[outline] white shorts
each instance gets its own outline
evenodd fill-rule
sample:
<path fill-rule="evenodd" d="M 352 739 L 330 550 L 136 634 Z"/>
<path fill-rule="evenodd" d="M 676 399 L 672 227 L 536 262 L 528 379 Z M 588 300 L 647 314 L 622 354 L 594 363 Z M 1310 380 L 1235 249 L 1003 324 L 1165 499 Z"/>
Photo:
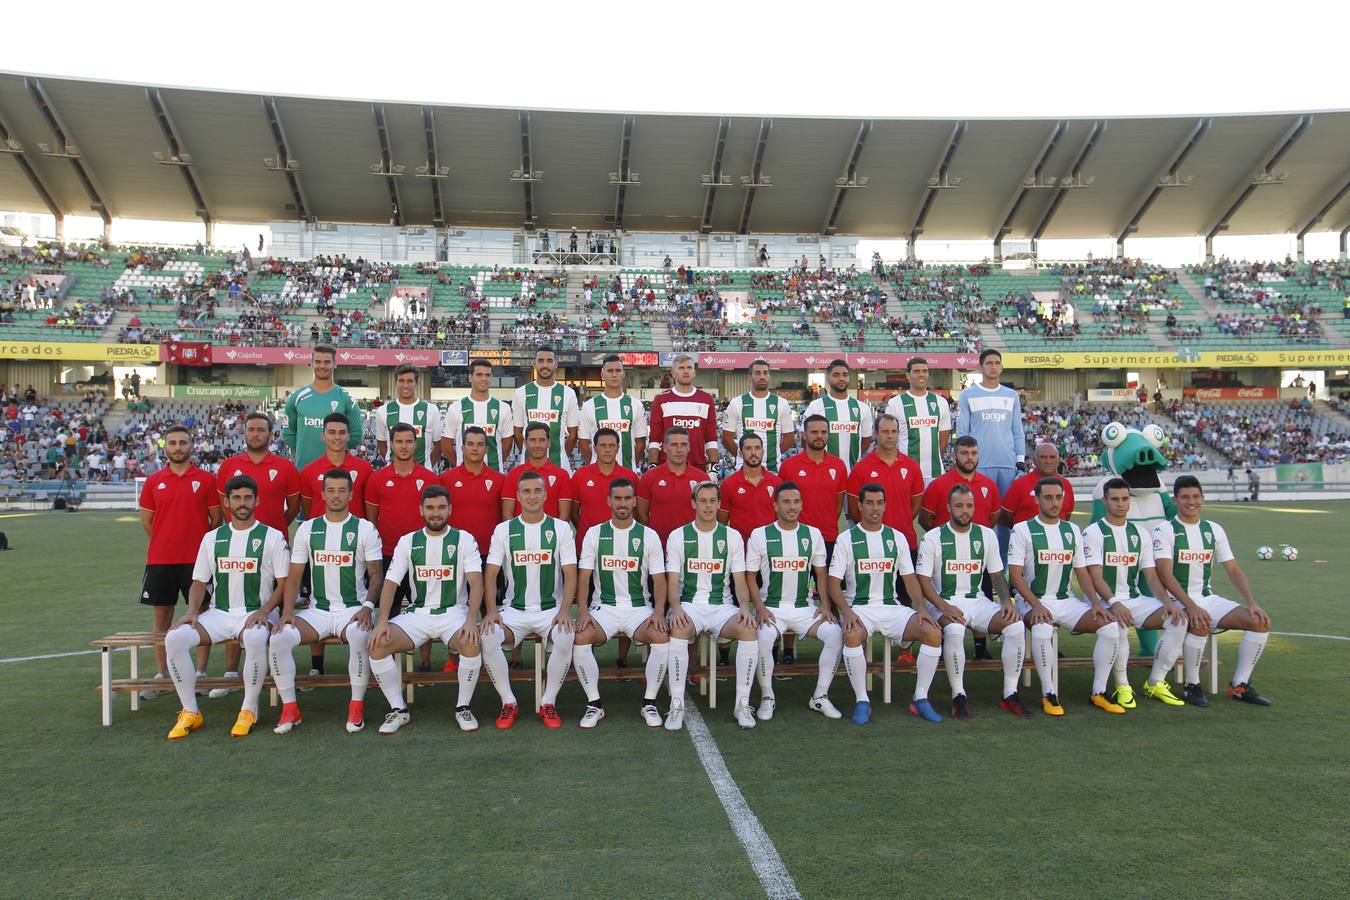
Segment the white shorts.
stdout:
<path fill-rule="evenodd" d="M 1211 628 L 1218 628 L 1220 620 L 1235 609 L 1239 608 L 1240 604 L 1218 595 L 1211 594 L 1194 598 L 1196 603 L 1210 615 L 1212 621 Z"/>
<path fill-rule="evenodd" d="M 696 637 L 703 633 L 709 633 L 719 637 L 725 625 L 739 614 L 739 608 L 733 604 L 710 604 L 688 603 L 681 605 L 681 609 L 689 618 L 693 625 Z"/>
<path fill-rule="evenodd" d="M 1086 601 L 1073 597 L 1062 599 L 1054 597 L 1043 597 L 1040 602 L 1052 615 L 1056 626 L 1073 630 L 1077 623 L 1093 609 Z M 1031 612 L 1031 605 L 1022 599 L 1019 603 L 1019 610 L 1024 617 Z"/>
<path fill-rule="evenodd" d="M 247 611 L 235 612 L 209 607 L 198 615 L 196 622 L 208 635 L 212 644 L 241 638 L 245 622 L 251 613 Z M 274 609 L 268 620 L 274 623 L 279 617 L 279 613 Z"/>
<path fill-rule="evenodd" d="M 308 623 L 313 629 L 321 640 L 329 637 L 340 638 L 352 619 L 361 608 L 359 606 L 354 608 L 329 611 L 320 610 L 312 607 L 295 613 L 296 618 Z"/>
<path fill-rule="evenodd" d="M 965 617 L 967 627 L 979 632 L 987 634 L 990 621 L 999 613 L 1002 608 L 1000 604 L 981 596 L 975 599 L 961 598 L 948 600 L 948 603 L 961 611 Z M 929 609 L 932 616 L 937 619 L 942 615 L 931 603 Z"/>
<path fill-rule="evenodd" d="M 805 607 L 783 607 L 777 608 L 767 607 L 774 617 L 773 626 L 780 635 L 790 631 L 799 636 L 806 636 L 810 629 L 822 621 L 818 608 L 814 606 Z"/>
<path fill-rule="evenodd" d="M 907 624 L 916 613 L 912 608 L 898 605 L 879 605 L 866 604 L 852 607 L 852 609 L 869 633 L 879 633 L 895 641 L 902 641 Z"/>
<path fill-rule="evenodd" d="M 1156 598 L 1142 595 L 1138 597 L 1121 600 L 1113 600 L 1112 603 L 1119 602 L 1129 610 L 1132 621 L 1134 627 L 1141 627 L 1146 620 L 1155 613 L 1164 609 L 1163 604 Z M 1164 625 L 1167 619 L 1164 615 Z"/>
<path fill-rule="evenodd" d="M 648 606 L 634 607 L 621 607 L 599 604 L 589 610 L 591 616 L 604 632 L 606 640 L 611 639 L 617 634 L 622 633 L 634 640 L 636 632 L 653 614 L 653 608 Z"/>
<path fill-rule="evenodd" d="M 390 624 L 397 627 L 404 632 L 417 648 L 436 639 L 443 643 L 448 643 L 455 633 L 466 623 L 467 611 L 458 607 L 453 607 L 444 612 L 435 614 L 418 611 L 413 611 L 400 614 L 390 619 Z"/>
<path fill-rule="evenodd" d="M 508 606 L 500 609 L 499 613 L 502 623 L 512 632 L 513 644 L 503 644 L 504 648 L 510 650 L 518 646 L 528 637 L 532 635 L 538 636 L 543 643 L 544 649 L 548 649 L 552 627 L 558 613 L 557 609 L 541 610 L 520 610 Z"/>

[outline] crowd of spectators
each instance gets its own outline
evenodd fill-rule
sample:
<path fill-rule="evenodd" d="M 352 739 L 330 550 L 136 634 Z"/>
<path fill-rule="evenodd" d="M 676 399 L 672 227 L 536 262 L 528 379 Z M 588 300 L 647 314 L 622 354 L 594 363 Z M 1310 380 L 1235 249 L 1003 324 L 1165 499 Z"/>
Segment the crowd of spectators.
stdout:
<path fill-rule="evenodd" d="M 1086 308 L 1090 300 L 1093 317 L 1116 317 L 1143 321 L 1156 310 L 1174 310 L 1180 307 L 1180 300 L 1169 295 L 1169 289 L 1178 283 L 1175 274 L 1137 259 L 1101 258 L 1080 263 L 1060 265 L 1055 271 L 1061 276 L 1061 298 Z"/>
<path fill-rule="evenodd" d="M 1049 404 L 1024 406 L 1024 425 L 1029 448 L 1040 442 L 1052 443 L 1059 449 L 1064 475 L 1103 475 L 1101 429 L 1110 422 L 1120 422 L 1129 427 L 1140 428 L 1154 422 L 1139 405 L 1088 404 L 1084 405 Z M 1184 471 L 1207 467 L 1207 457 L 1191 432 L 1177 423 L 1164 427 L 1167 438 L 1162 449 L 1171 470 Z"/>
<path fill-rule="evenodd" d="M 1277 301 L 1291 297 L 1296 290 L 1305 291 L 1325 285 L 1335 292 L 1344 292 L 1350 273 L 1350 265 L 1342 261 L 1316 261 L 1306 264 L 1299 264 L 1287 257 L 1282 261 L 1234 261 L 1227 258 L 1220 258 L 1210 263 L 1187 267 L 1195 277 L 1203 280 L 1202 286 L 1206 297 L 1234 304 L 1252 304 L 1261 308 L 1271 309 Z M 1306 302 L 1306 293 L 1298 302 Z"/>
<path fill-rule="evenodd" d="M 108 406 L 106 397 L 101 391 L 88 391 L 80 398 L 58 399 L 40 398 L 32 386 L 21 392 L 17 384 L 10 388 L 0 387 L 0 413 L 3 417 L 3 427 L 0 431 L 0 479 L 18 480 L 84 478 L 90 453 L 97 453 L 94 461 L 100 463 L 107 438 L 101 422 Z"/>
<path fill-rule="evenodd" d="M 1213 327 L 1219 334 L 1237 337 L 1252 337 L 1275 336 L 1296 342 L 1313 342 L 1322 340 L 1323 334 L 1317 319 L 1321 311 L 1320 307 L 1314 305 L 1290 314 L 1285 313 L 1263 314 L 1241 313 L 1220 313 L 1215 316 Z"/>
<path fill-rule="evenodd" d="M 1213 404 L 1189 401 L 1173 401 L 1167 405 L 1167 414 L 1186 430 L 1220 451 L 1236 464 L 1257 467 L 1291 463 L 1312 462 L 1339 463 L 1350 459 L 1350 435 L 1323 427 L 1326 423 L 1319 423 L 1311 405 L 1306 400 L 1248 403 Z"/>

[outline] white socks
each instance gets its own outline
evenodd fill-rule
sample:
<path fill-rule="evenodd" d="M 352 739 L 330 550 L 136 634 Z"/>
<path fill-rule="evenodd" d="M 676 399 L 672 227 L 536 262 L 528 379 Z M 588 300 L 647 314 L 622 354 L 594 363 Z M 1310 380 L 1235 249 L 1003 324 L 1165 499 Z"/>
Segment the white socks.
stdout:
<path fill-rule="evenodd" d="M 669 640 L 668 647 L 668 676 L 670 700 L 672 706 L 684 703 L 690 655 L 689 650 L 689 640 L 672 636 Z"/>
<path fill-rule="evenodd" d="M 200 636 L 195 627 L 188 625 L 184 625 L 172 629 L 165 634 L 164 646 L 169 674 L 184 710 L 195 713 L 199 711 L 195 693 L 197 675 L 191 652 L 200 643 Z"/>
<path fill-rule="evenodd" d="M 1169 617 L 1163 625 L 1162 632 L 1155 649 L 1155 658 L 1149 677 L 1149 684 L 1155 684 L 1166 680 L 1170 671 L 1175 664 L 1183 649 L 1183 644 L 1187 637 L 1186 625 L 1172 622 Z"/>
<path fill-rule="evenodd" d="M 953 698 L 965 693 L 963 679 L 966 657 L 964 647 L 964 641 L 966 626 L 958 623 L 951 623 L 943 627 L 942 650 L 946 672 L 951 688 Z"/>
<path fill-rule="evenodd" d="M 269 630 L 260 624 L 244 630 L 242 637 L 245 656 L 243 668 L 244 696 L 242 707 L 257 716 L 260 695 L 268 670 L 268 646 Z"/>
<path fill-rule="evenodd" d="M 1003 696 L 1006 697 L 1017 692 L 1018 684 L 1022 669 L 1025 651 L 1025 626 L 1020 620 L 1006 626 L 1001 633 L 1002 642 Z"/>
<path fill-rule="evenodd" d="M 598 664 L 593 653 L 593 646 L 589 644 L 575 644 L 572 656 L 578 679 L 582 687 L 588 702 L 598 701 L 600 696 L 598 687 L 599 671 Z"/>
<path fill-rule="evenodd" d="M 555 705 L 558 694 L 571 666 L 574 654 L 574 632 L 554 626 L 549 637 L 551 650 L 546 663 L 546 684 L 540 700 L 541 705 Z"/>
<path fill-rule="evenodd" d="M 757 640 L 737 641 L 735 706 L 748 705 L 752 685 L 754 681 L 759 660 L 760 646 Z"/>
<path fill-rule="evenodd" d="M 942 654 L 941 648 L 924 644 L 920 646 L 918 655 L 916 659 L 916 670 L 917 674 L 915 691 L 913 696 L 915 700 L 926 699 L 933 679 L 936 673 Z"/>
<path fill-rule="evenodd" d="M 1109 622 L 1097 631 L 1093 652 L 1093 662 L 1094 668 L 1092 694 L 1105 694 L 1108 679 L 1112 671 L 1117 653 L 1120 631 L 1119 625 L 1114 622 Z"/>
<path fill-rule="evenodd" d="M 359 627 L 354 623 L 350 623 L 344 630 L 345 638 L 349 647 L 348 669 L 351 685 L 351 697 L 353 701 L 363 701 L 368 686 L 370 674 L 368 655 L 368 643 L 370 632 Z"/>
<path fill-rule="evenodd" d="M 644 697 L 647 701 L 652 701 L 657 697 L 664 678 L 671 647 L 669 642 L 648 645 L 648 658 L 646 664 L 646 681 Z M 672 702 L 684 699 L 672 697 Z"/>
<path fill-rule="evenodd" d="M 1115 679 L 1117 686 L 1129 686 L 1127 671 L 1130 653 L 1129 628 L 1117 625 L 1118 631 L 1117 644 L 1113 667 Z"/>
<path fill-rule="evenodd" d="M 854 690 L 856 702 L 868 702 L 869 698 L 866 686 L 867 665 L 863 646 L 844 646 L 842 652 L 846 671 L 850 684 Z"/>
<path fill-rule="evenodd" d="M 823 622 L 818 626 L 816 636 L 822 641 L 823 646 L 819 659 L 819 675 L 813 698 L 827 696 L 829 689 L 838 667 L 843 643 L 843 633 L 840 625 L 830 622 Z"/>
<path fill-rule="evenodd" d="M 1183 668 L 1185 684 L 1198 684 L 1200 677 L 1199 672 L 1208 636 L 1189 634 L 1184 637 L 1183 648 Z"/>
<path fill-rule="evenodd" d="M 481 637 L 481 659 L 498 694 L 503 705 L 515 705 L 517 702 L 510 685 L 509 676 L 509 665 L 502 646 L 503 634 L 501 628 L 494 628 L 491 632 Z"/>
<path fill-rule="evenodd" d="M 1043 694 L 1058 694 L 1057 685 L 1055 681 L 1055 651 L 1053 645 L 1055 626 L 1048 623 L 1039 623 L 1031 626 L 1031 645 L 1033 658 Z"/>
<path fill-rule="evenodd" d="M 397 656 L 392 655 L 387 657 L 370 659 L 370 668 L 375 677 L 376 681 L 390 706 L 391 710 L 406 709 L 402 692 L 401 675 Z"/>
<path fill-rule="evenodd" d="M 292 651 L 302 642 L 299 630 L 292 625 L 287 625 L 279 632 L 272 635 L 269 641 L 269 654 L 274 681 L 283 703 L 296 703 L 295 681 L 296 669 Z"/>
<path fill-rule="evenodd" d="M 773 649 L 778 637 L 778 633 L 775 627 L 766 624 L 759 627 L 757 633 L 758 657 L 758 679 L 762 697 L 773 698 L 774 694 L 772 683 L 772 677 L 774 669 Z"/>
<path fill-rule="evenodd" d="M 461 651 L 458 673 L 459 688 L 458 692 L 457 707 L 464 707 L 469 705 L 483 666 L 483 658 L 480 654 L 471 657 L 464 655 Z"/>
<path fill-rule="evenodd" d="M 1259 659 L 1268 640 L 1269 634 L 1265 632 L 1246 631 L 1239 645 L 1236 665 L 1232 681 L 1232 685 L 1240 685 L 1249 683 L 1253 669 Z"/>

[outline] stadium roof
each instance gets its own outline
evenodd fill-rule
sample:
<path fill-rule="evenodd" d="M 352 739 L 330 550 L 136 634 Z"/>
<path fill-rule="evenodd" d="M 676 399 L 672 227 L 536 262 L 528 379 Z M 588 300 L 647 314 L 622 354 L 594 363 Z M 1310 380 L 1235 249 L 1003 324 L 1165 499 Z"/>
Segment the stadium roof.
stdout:
<path fill-rule="evenodd" d="M 488 108 L 251 94 L 0 73 L 0 157 L 0 209 L 146 219 L 254 222 L 303 218 L 329 222 L 470 227 L 623 228 L 647 231 L 838 234 L 936 239 L 1148 237 L 1342 230 L 1350 225 L 1350 110 L 1156 118 L 931 120 L 732 116 Z"/>

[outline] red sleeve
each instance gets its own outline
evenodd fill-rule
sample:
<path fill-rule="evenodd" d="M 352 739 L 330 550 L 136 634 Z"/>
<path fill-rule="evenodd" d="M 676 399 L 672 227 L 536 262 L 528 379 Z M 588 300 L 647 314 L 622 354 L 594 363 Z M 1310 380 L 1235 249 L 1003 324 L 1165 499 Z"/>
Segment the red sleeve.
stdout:
<path fill-rule="evenodd" d="M 662 396 L 658 395 L 651 404 L 648 441 L 657 443 L 661 443 L 664 433 L 663 406 Z"/>
<path fill-rule="evenodd" d="M 936 479 L 928 485 L 924 492 L 921 508 L 930 512 L 935 516 L 940 516 L 940 512 L 938 492 L 937 487 L 940 482 Z"/>
<path fill-rule="evenodd" d="M 1074 507 L 1074 494 L 1072 485 L 1067 478 L 1062 477 L 1061 481 L 1064 486 L 1065 492 L 1065 498 L 1061 512 L 1061 519 L 1067 520 L 1072 514 Z"/>
<path fill-rule="evenodd" d="M 382 502 L 381 493 L 378 483 L 365 483 L 366 476 L 363 473 L 361 478 L 358 479 L 357 484 L 362 486 L 359 492 L 359 496 L 352 499 L 360 499 L 366 503 L 380 506 Z"/>
<path fill-rule="evenodd" d="M 222 496 L 225 494 L 225 486 L 229 479 L 226 475 L 223 464 L 216 472 L 214 480 L 217 493 Z"/>
<path fill-rule="evenodd" d="M 302 473 L 300 477 L 300 491 L 303 498 L 312 502 L 316 499 L 315 486 L 315 479 L 307 477 Z"/>
<path fill-rule="evenodd" d="M 501 499 L 516 500 L 516 484 L 519 478 L 520 470 L 519 466 L 510 471 L 507 475 L 502 487 L 501 495 Z"/>
<path fill-rule="evenodd" d="M 996 511 L 1001 507 L 1001 496 L 998 490 L 997 483 L 989 478 L 989 488 L 993 499 L 991 516 L 990 527 L 993 527 L 998 516 Z"/>
<path fill-rule="evenodd" d="M 152 477 L 144 483 L 139 500 L 139 505 L 141 509 L 152 511 L 156 509 L 153 489 L 156 483 L 156 479 Z"/>
<path fill-rule="evenodd" d="M 1002 498 L 1001 504 L 995 503 L 996 507 L 1001 506 L 1005 510 L 1012 514 L 1016 515 L 1015 502 L 1015 498 L 1021 495 L 1019 488 L 1022 477 L 1020 477 L 1011 483 L 1008 496 Z M 1014 506 L 1009 506 L 1009 502 L 1014 502 Z M 997 490 L 996 484 L 994 490 Z"/>
<path fill-rule="evenodd" d="M 911 497 L 924 492 L 925 488 L 922 472 L 920 468 L 916 466 L 910 470 L 909 480 L 911 487 L 910 491 Z"/>
<path fill-rule="evenodd" d="M 717 423 L 718 418 L 716 401 L 709 393 L 707 396 L 709 413 L 704 422 L 703 434 L 705 446 L 709 443 L 716 444 L 719 449 L 725 449 L 721 447 Z"/>
<path fill-rule="evenodd" d="M 860 466 L 855 466 L 852 471 L 848 474 L 846 481 L 846 491 L 848 495 L 856 498 L 862 486 Z"/>
<path fill-rule="evenodd" d="M 301 483 L 299 471 L 293 463 L 286 462 L 288 467 L 286 474 L 286 497 L 292 496 L 300 492 L 301 488 Z"/>
<path fill-rule="evenodd" d="M 637 499 L 642 500 L 651 501 L 651 476 L 655 469 L 651 469 L 640 478 L 637 485 Z"/>
<path fill-rule="evenodd" d="M 567 499 L 573 501 L 577 500 L 574 478 L 564 470 L 559 473 L 559 479 L 564 482 L 561 490 L 558 495 L 559 499 Z"/>

